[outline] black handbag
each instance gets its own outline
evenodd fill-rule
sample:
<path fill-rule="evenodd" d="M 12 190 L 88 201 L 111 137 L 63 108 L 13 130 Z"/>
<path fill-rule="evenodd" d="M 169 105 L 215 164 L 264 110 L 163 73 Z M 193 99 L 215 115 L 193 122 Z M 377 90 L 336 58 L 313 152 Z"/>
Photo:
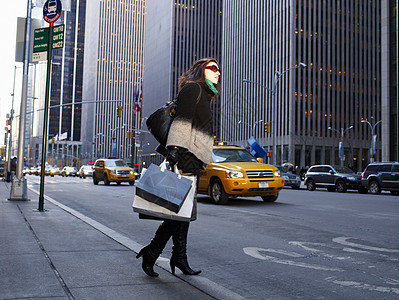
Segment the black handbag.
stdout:
<path fill-rule="evenodd" d="M 177 104 L 176 102 L 177 98 L 176 98 L 171 101 L 169 101 L 163 106 L 150 115 L 146 121 L 146 124 L 149 131 L 162 146 L 166 147 L 169 130 L 176 112 Z"/>
<path fill-rule="evenodd" d="M 172 123 L 176 113 L 177 107 L 177 101 L 179 93 L 174 100 L 168 101 L 165 105 L 158 109 L 153 113 L 149 116 L 146 122 L 147 127 L 150 132 L 160 144 L 160 145 L 164 147 L 157 148 L 157 151 L 165 156 L 167 154 L 161 153 L 166 151 L 166 145 L 169 132 Z M 198 104 L 200 97 L 201 99 L 202 89 L 201 88 L 195 104 Z"/>

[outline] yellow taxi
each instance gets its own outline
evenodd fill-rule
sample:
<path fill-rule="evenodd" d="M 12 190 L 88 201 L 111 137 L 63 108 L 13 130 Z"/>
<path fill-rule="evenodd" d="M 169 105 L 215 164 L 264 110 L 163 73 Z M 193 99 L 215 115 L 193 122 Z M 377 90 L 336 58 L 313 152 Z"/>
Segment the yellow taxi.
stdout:
<path fill-rule="evenodd" d="M 273 202 L 277 200 L 280 191 L 284 186 L 284 180 L 279 169 L 271 165 L 265 164 L 260 162 L 245 149 L 237 146 L 214 146 L 212 156 L 211 162 L 205 170 L 201 171 L 199 178 L 199 182 L 198 193 L 208 194 L 216 204 L 226 204 L 229 197 L 234 197 L 238 196 L 245 197 L 249 197 L 260 196 L 264 201 Z"/>
<path fill-rule="evenodd" d="M 98 159 L 95 163 L 93 170 L 93 182 L 96 186 L 100 181 L 104 181 L 104 185 L 108 185 L 112 182 L 116 182 L 119 186 L 123 182 L 127 182 L 131 185 L 134 185 L 135 181 L 135 177 L 134 170 L 127 165 L 123 160 L 119 159 Z"/>

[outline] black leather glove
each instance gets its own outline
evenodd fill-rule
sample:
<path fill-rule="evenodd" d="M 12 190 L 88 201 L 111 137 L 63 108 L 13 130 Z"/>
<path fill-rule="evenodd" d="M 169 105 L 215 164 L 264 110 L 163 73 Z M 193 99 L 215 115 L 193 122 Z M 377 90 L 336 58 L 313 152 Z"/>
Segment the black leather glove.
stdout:
<path fill-rule="evenodd" d="M 166 148 L 168 149 L 168 153 L 166 157 L 166 159 L 169 163 L 172 168 L 177 164 L 179 157 L 179 153 L 178 155 L 179 148 L 174 146 Z"/>

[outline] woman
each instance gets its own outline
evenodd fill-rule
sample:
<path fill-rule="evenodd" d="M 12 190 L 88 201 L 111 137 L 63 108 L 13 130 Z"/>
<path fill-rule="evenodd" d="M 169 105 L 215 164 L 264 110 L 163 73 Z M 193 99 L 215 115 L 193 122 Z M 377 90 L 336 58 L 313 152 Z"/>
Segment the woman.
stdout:
<path fill-rule="evenodd" d="M 176 165 L 184 175 L 196 175 L 198 184 L 198 173 L 207 166 L 210 162 L 214 139 L 213 135 L 212 116 L 210 105 L 212 99 L 220 90 L 219 79 L 221 72 L 215 59 L 211 58 L 205 58 L 197 61 L 179 79 L 179 85 L 180 91 L 177 98 L 177 110 L 170 129 L 166 147 L 168 151 L 166 157 L 172 167 Z M 175 267 L 179 268 L 185 275 L 198 275 L 202 270 L 194 270 L 189 267 L 186 253 L 189 222 L 185 222 L 169 220 L 164 220 L 159 227 L 149 245 L 141 249 L 136 258 L 143 257 L 142 268 L 147 275 L 154 277 L 160 275 L 153 270 L 155 262 L 162 252 L 168 241 L 172 236 L 173 248 L 170 264 L 173 275 L 175 271 Z M 195 197 L 191 220 L 196 220 L 196 206 L 197 202 Z"/>

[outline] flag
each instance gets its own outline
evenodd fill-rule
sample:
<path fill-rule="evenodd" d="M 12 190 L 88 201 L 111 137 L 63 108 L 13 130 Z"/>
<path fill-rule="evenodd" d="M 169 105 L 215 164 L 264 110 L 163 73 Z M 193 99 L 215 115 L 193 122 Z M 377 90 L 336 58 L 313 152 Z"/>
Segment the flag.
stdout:
<path fill-rule="evenodd" d="M 340 141 L 339 144 L 339 155 L 338 155 L 340 159 L 343 159 L 342 146 L 342 141 Z"/>
<path fill-rule="evenodd" d="M 61 134 L 59 138 L 60 142 L 62 140 L 66 140 L 67 138 L 67 132 L 65 132 Z"/>
<path fill-rule="evenodd" d="M 137 113 L 135 112 L 140 112 L 142 107 L 142 83 L 138 88 L 137 94 L 136 94 L 135 98 L 134 102 L 135 100 L 135 111 L 133 112 Z"/>

